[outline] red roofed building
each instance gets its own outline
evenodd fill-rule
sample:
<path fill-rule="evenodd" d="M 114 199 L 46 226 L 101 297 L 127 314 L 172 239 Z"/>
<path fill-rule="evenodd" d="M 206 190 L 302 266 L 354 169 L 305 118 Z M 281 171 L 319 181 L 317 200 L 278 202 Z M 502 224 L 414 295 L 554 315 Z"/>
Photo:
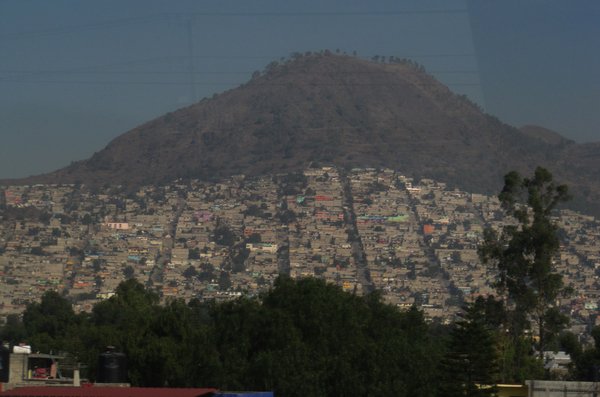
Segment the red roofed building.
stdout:
<path fill-rule="evenodd" d="M 217 389 L 207 388 L 151 388 L 129 387 L 106 387 L 102 386 L 80 387 L 62 387 L 43 386 L 39 387 L 22 387 L 0 393 L 0 396 L 13 397 L 194 397 L 213 396 L 217 391 Z"/>

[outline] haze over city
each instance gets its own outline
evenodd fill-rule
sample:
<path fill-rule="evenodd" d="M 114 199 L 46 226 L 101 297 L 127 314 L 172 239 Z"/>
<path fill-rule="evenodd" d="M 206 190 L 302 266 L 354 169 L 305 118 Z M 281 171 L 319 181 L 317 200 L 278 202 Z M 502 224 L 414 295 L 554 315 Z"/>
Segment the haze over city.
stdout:
<path fill-rule="evenodd" d="M 600 58 L 598 48 L 600 5 L 594 1 L 450 1 L 313 1 L 290 4 L 272 1 L 169 1 L 114 1 L 92 2 L 62 1 L 4 1 L 0 3 L 0 100 L 0 137 L 0 178 L 20 177 L 54 170 L 102 149 L 111 139 L 144 122 L 246 82 L 255 70 L 261 70 L 269 63 L 296 52 L 335 49 L 369 59 L 376 55 L 403 57 L 417 61 L 454 92 L 466 95 L 489 113 L 512 125 L 538 124 L 579 142 L 597 141 Z"/>
<path fill-rule="evenodd" d="M 0 0 L 0 397 L 63 395 L 200 397 L 371 396 L 535 396 L 597 395 L 600 390 L 600 111 L 600 3 L 596 0 L 309 0 L 302 2 L 263 0 Z"/>

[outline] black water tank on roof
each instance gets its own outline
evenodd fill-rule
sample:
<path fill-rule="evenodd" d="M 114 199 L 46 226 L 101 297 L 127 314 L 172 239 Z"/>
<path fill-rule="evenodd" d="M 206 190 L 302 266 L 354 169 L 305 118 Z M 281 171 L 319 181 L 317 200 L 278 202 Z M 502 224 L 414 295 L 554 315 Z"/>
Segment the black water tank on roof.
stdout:
<path fill-rule="evenodd" d="M 99 355 L 98 365 L 97 382 L 100 383 L 127 383 L 127 369 L 126 354 L 115 352 L 111 349 Z"/>
<path fill-rule="evenodd" d="M 6 383 L 9 379 L 9 370 L 10 350 L 7 346 L 0 346 L 0 382 Z"/>

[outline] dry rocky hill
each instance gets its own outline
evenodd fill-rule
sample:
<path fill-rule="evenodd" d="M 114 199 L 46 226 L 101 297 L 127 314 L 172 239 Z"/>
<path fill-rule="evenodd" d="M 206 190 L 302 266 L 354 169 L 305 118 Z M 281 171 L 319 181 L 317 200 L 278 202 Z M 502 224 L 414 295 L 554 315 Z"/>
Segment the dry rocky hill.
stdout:
<path fill-rule="evenodd" d="M 502 175 L 513 169 L 530 174 L 537 164 L 549 168 L 561 182 L 569 184 L 576 197 L 572 206 L 600 216 L 600 144 L 577 144 L 539 127 L 514 128 L 485 113 L 463 96 L 456 95 L 413 62 L 394 59 L 384 64 L 326 52 L 295 57 L 282 63 L 273 63 L 242 86 L 157 118 L 118 137 L 90 158 L 54 172 L 21 180 L 20 183 L 54 183 L 119 184 L 134 185 L 166 182 L 178 178 L 214 179 L 235 174 L 251 175 L 299 170 L 314 162 L 349 167 L 360 166 L 387 167 L 399 170 L 410 176 L 434 178 L 473 192 L 494 193 L 502 186 Z"/>

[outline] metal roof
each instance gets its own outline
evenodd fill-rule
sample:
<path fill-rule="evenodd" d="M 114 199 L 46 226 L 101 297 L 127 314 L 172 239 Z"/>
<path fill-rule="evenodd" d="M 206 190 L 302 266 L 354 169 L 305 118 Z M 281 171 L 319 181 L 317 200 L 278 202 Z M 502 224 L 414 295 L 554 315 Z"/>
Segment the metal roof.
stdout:
<path fill-rule="evenodd" d="M 106 387 L 102 386 L 80 387 L 36 387 L 22 387 L 13 389 L 8 391 L 0 392 L 0 397 L 8 397 L 12 396 L 19 397 L 211 397 L 218 389 L 206 388 L 153 388 L 131 387 Z"/>

